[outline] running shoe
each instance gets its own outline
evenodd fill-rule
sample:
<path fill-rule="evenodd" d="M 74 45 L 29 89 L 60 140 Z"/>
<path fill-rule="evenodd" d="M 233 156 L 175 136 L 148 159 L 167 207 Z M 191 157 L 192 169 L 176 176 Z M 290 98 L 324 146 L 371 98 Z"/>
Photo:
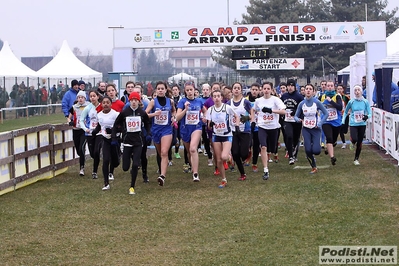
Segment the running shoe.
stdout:
<path fill-rule="evenodd" d="M 110 172 L 108 176 L 109 180 L 109 181 L 113 181 L 114 179 L 114 175 L 111 173 Z"/>
<path fill-rule="evenodd" d="M 199 154 L 203 152 L 201 148 L 198 148 L 198 152 Z"/>
<path fill-rule="evenodd" d="M 289 165 L 293 165 L 295 162 L 294 156 L 293 158 L 292 156 L 289 160 Z"/>
<path fill-rule="evenodd" d="M 269 172 L 264 172 L 263 176 L 262 177 L 263 180 L 268 180 L 269 176 Z"/>
<path fill-rule="evenodd" d="M 168 164 L 168 166 L 172 166 L 173 165 L 173 161 L 169 161 Z"/>
<path fill-rule="evenodd" d="M 194 173 L 193 176 L 193 182 L 200 182 L 200 177 L 199 179 L 198 173 Z"/>
<path fill-rule="evenodd" d="M 336 164 L 337 159 L 335 157 L 331 157 L 330 161 L 331 159 L 331 164 L 333 165 L 337 165 Z"/>
<path fill-rule="evenodd" d="M 352 152 L 354 149 L 354 144 L 351 142 L 349 147 Z"/>
<path fill-rule="evenodd" d="M 215 176 L 220 175 L 220 172 L 218 168 L 216 168 L 214 172 L 214 174 Z"/>
<path fill-rule="evenodd" d="M 240 181 L 245 181 L 247 177 L 246 174 L 242 174 L 238 179 Z"/>
<path fill-rule="evenodd" d="M 143 183 L 149 183 L 149 179 L 148 176 L 143 176 Z"/>
<path fill-rule="evenodd" d="M 134 195 L 135 193 L 135 191 L 133 187 L 130 187 L 129 191 L 129 195 Z"/>
<path fill-rule="evenodd" d="M 185 173 L 189 173 L 190 165 L 188 164 L 184 164 L 183 166 L 183 170 Z"/>
<path fill-rule="evenodd" d="M 213 166 L 213 160 L 212 159 L 208 159 L 208 166 Z"/>
<path fill-rule="evenodd" d="M 110 185 L 108 184 L 106 185 L 102 188 L 103 191 L 110 190 Z"/>
<path fill-rule="evenodd" d="M 325 155 L 328 155 L 328 149 L 325 149 L 324 151 Z"/>
<path fill-rule="evenodd" d="M 157 179 L 159 186 L 164 186 L 165 181 L 165 177 L 162 175 L 160 175 Z"/>
<path fill-rule="evenodd" d="M 346 149 L 346 143 L 344 143 L 341 148 L 342 149 Z"/>
<path fill-rule="evenodd" d="M 321 148 L 324 149 L 325 147 L 325 145 L 323 141 L 321 144 Z"/>
<path fill-rule="evenodd" d="M 226 171 L 227 169 L 228 171 L 229 167 L 226 161 L 223 162 L 223 164 Z"/>
<path fill-rule="evenodd" d="M 225 188 L 227 184 L 227 180 L 225 179 L 223 179 L 218 187 L 221 188 Z"/>
<path fill-rule="evenodd" d="M 176 159 L 181 159 L 181 157 L 179 153 L 176 153 L 174 154 Z"/>
<path fill-rule="evenodd" d="M 274 160 L 272 160 L 276 163 L 280 162 L 279 161 L 278 155 L 274 155 Z"/>
<path fill-rule="evenodd" d="M 250 164 L 250 163 L 252 156 L 252 151 L 250 150 L 248 155 L 243 164 L 245 166 L 249 166 Z"/>
<path fill-rule="evenodd" d="M 203 155 L 206 156 L 208 155 L 206 151 L 207 150 L 204 150 Z"/>
<path fill-rule="evenodd" d="M 318 172 L 318 169 L 315 167 L 313 167 L 310 173 L 310 174 L 314 174 Z"/>
<path fill-rule="evenodd" d="M 284 157 L 286 158 L 289 158 L 289 155 L 287 150 Z"/>
<path fill-rule="evenodd" d="M 273 160 L 271 156 L 272 155 L 268 153 L 267 155 L 268 157 L 268 162 L 273 162 Z"/>
<path fill-rule="evenodd" d="M 80 176 L 84 176 L 84 167 L 81 167 L 79 173 Z"/>
<path fill-rule="evenodd" d="M 254 172 L 258 172 L 258 168 L 257 165 L 252 165 L 252 171 Z"/>
<path fill-rule="evenodd" d="M 354 160 L 354 165 L 359 166 L 357 165 L 361 165 L 360 164 L 358 160 Z"/>
<path fill-rule="evenodd" d="M 97 173 L 93 172 L 92 174 L 92 178 L 95 179 L 99 178 L 98 177 Z"/>

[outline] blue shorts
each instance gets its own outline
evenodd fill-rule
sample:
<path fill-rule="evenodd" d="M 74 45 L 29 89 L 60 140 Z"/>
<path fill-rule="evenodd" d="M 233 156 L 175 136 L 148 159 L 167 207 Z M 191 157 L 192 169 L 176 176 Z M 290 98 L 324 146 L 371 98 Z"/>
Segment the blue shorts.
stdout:
<path fill-rule="evenodd" d="M 156 144 L 160 144 L 162 136 L 172 135 L 173 134 L 172 129 L 173 129 L 171 125 L 165 125 L 167 126 L 159 127 L 155 128 L 154 126 L 152 129 L 152 134 L 153 142 Z"/>
<path fill-rule="evenodd" d="M 183 141 L 187 143 L 189 143 L 191 140 L 191 136 L 193 132 L 197 130 L 201 130 L 202 133 L 202 126 L 201 124 L 197 124 L 197 125 L 184 126 L 182 125 L 180 129 L 180 136 Z"/>
<path fill-rule="evenodd" d="M 233 137 L 231 136 L 219 136 L 213 135 L 212 138 L 212 142 L 231 142 L 232 144 Z"/>

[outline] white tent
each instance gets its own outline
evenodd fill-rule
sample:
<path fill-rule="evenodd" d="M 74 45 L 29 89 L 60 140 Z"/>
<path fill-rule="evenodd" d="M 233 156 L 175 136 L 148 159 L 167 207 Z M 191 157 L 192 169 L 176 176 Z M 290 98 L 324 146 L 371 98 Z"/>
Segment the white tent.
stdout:
<path fill-rule="evenodd" d="M 350 83 L 353 85 L 357 84 L 361 84 L 362 75 L 363 76 L 367 75 L 366 74 L 366 59 L 365 51 L 358 53 L 350 57 Z M 386 38 L 387 50 L 387 56 L 394 54 L 394 53 L 399 52 L 399 29 L 398 29 Z"/>
<path fill-rule="evenodd" d="M 168 78 L 168 82 L 172 82 L 176 83 L 180 81 L 186 81 L 184 82 L 190 81 L 194 81 L 196 85 L 197 83 L 197 78 L 188 74 L 181 72 L 183 73 L 179 73 Z"/>
<path fill-rule="evenodd" d="M 0 52 L 0 77 L 9 77 L 13 78 L 18 77 L 37 77 L 37 76 L 36 72 L 28 67 L 24 64 L 15 56 L 10 47 L 8 42 L 6 40 L 3 44 L 3 48 Z"/>
<path fill-rule="evenodd" d="M 350 72 L 350 66 L 348 66 L 344 68 L 338 71 L 337 70 L 337 75 L 342 75 L 349 74 Z"/>
<path fill-rule="evenodd" d="M 39 70 L 37 72 L 37 76 L 44 78 L 70 78 L 81 79 L 95 78 L 101 80 L 103 74 L 92 69 L 79 60 L 73 53 L 69 47 L 66 41 L 64 41 L 61 48 L 57 54 L 49 63 Z"/>

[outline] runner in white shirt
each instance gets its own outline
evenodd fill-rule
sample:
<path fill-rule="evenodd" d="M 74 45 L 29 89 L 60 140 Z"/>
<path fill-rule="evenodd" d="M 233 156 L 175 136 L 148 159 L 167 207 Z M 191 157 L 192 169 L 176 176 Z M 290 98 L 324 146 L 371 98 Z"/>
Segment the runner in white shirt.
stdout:
<path fill-rule="evenodd" d="M 212 130 L 212 140 L 214 152 L 214 158 L 220 173 L 222 179 L 219 188 L 224 188 L 227 184 L 227 180 L 225 174 L 225 168 L 223 162 L 229 159 L 229 155 L 231 150 L 233 136 L 232 132 L 232 128 L 236 126 L 236 130 L 240 130 L 238 128 L 240 119 L 238 115 L 233 111 L 232 107 L 222 102 L 223 97 L 221 91 L 217 89 L 212 92 L 211 96 L 215 104 L 207 110 L 206 114 L 206 118 L 208 121 L 208 125 Z M 237 124 L 232 124 L 232 119 L 230 118 L 234 116 Z"/>
<path fill-rule="evenodd" d="M 262 85 L 263 96 L 255 100 L 254 109 L 256 115 L 252 118 L 252 122 L 256 121 L 259 128 L 258 132 L 259 140 L 261 148 L 261 157 L 264 168 L 263 180 L 267 180 L 269 178 L 267 150 L 275 151 L 277 146 L 278 140 L 278 131 L 281 126 L 279 123 L 279 115 L 285 114 L 285 109 L 286 107 L 280 98 L 271 95 L 273 83 L 269 82 L 264 82 Z"/>

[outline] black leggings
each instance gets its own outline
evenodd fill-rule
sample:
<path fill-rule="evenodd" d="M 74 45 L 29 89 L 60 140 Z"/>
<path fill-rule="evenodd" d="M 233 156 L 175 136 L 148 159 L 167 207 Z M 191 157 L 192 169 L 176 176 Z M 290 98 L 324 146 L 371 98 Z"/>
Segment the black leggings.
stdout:
<path fill-rule="evenodd" d="M 242 175 L 246 173 L 245 172 L 242 161 L 243 161 L 248 157 L 251 140 L 251 134 L 249 133 L 240 133 L 238 134 L 234 132 L 233 140 L 232 145 L 231 152 L 238 169 Z"/>
<path fill-rule="evenodd" d="M 107 185 L 109 184 L 109 173 L 113 173 L 114 171 L 114 167 L 112 163 L 111 156 L 111 140 L 103 137 L 103 144 L 102 148 L 103 152 L 103 167 L 102 167 L 104 178 L 104 184 Z"/>
<path fill-rule="evenodd" d="M 73 132 L 73 139 L 75 148 L 77 153 L 79 157 L 80 168 L 84 167 L 85 165 L 85 152 L 86 138 L 84 130 L 80 129 L 74 129 Z"/>
<path fill-rule="evenodd" d="M 90 155 L 93 159 L 93 172 L 96 173 L 97 173 L 99 164 L 100 162 L 100 156 L 103 140 L 103 138 L 104 137 L 96 135 L 98 136 L 87 136 L 87 139 L 88 147 Z"/>
<path fill-rule="evenodd" d="M 356 147 L 355 156 L 354 160 L 358 160 L 361 152 L 362 146 L 362 141 L 365 133 L 366 127 L 367 126 L 350 126 L 350 133 L 351 141 L 354 145 L 356 142 Z"/>
<path fill-rule="evenodd" d="M 340 126 L 336 127 L 331 125 L 332 124 L 323 124 L 322 127 L 323 131 L 325 135 L 327 144 L 332 144 L 336 143 L 338 136 L 340 132 Z"/>
<path fill-rule="evenodd" d="M 302 125 L 301 123 L 288 122 L 284 122 L 284 127 L 285 137 L 284 139 L 286 148 L 288 152 L 288 154 L 290 158 L 296 156 L 296 155 L 297 154 L 293 154 L 294 147 L 298 146 L 301 133 Z M 296 153 L 297 153 L 298 149 L 296 149 Z"/>
<path fill-rule="evenodd" d="M 252 163 L 253 165 L 257 165 L 259 155 L 260 151 L 260 145 L 258 135 L 258 131 L 253 131 L 252 134 Z"/>
<path fill-rule="evenodd" d="M 142 147 L 141 145 L 138 145 L 134 146 L 124 146 L 123 153 L 122 168 L 125 172 L 129 170 L 130 166 L 130 162 L 132 159 L 131 180 L 131 187 L 133 187 L 134 189 L 138 173 L 138 168 L 140 165 L 141 158 L 142 152 Z"/>

